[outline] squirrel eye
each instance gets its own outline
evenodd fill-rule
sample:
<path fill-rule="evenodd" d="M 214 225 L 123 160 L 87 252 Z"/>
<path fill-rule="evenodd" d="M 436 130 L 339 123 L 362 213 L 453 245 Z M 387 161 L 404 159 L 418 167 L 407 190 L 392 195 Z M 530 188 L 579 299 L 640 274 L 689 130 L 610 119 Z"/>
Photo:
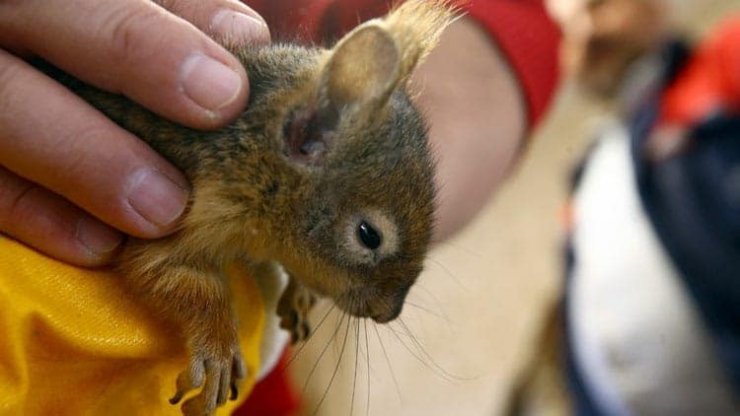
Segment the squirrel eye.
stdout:
<path fill-rule="evenodd" d="M 380 235 L 367 221 L 362 221 L 358 226 L 357 230 L 358 236 L 363 245 L 369 249 L 374 250 L 380 247 L 382 240 Z"/>

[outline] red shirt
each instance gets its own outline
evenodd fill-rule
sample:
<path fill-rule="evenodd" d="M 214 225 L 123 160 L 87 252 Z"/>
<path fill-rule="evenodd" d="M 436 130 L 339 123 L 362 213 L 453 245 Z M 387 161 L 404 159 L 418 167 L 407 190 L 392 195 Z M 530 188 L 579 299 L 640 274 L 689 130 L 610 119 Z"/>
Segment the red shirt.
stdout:
<path fill-rule="evenodd" d="M 689 126 L 699 123 L 716 111 L 724 111 L 733 114 L 740 114 L 740 46 L 740 15 L 736 15 L 721 23 L 697 48 L 685 66 L 665 91 L 661 104 L 661 123 Z"/>

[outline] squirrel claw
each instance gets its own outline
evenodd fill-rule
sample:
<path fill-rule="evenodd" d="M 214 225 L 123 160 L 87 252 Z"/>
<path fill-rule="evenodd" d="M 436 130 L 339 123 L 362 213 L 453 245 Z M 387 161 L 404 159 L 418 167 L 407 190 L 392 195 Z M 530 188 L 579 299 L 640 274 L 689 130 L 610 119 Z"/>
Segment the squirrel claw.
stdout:
<path fill-rule="evenodd" d="M 202 385 L 202 390 L 195 396 L 187 400 L 182 406 L 182 411 L 185 416 L 195 416 L 212 415 L 218 407 L 226 403 L 227 399 L 235 400 L 238 394 L 238 383 L 246 374 L 245 366 L 237 347 L 232 356 L 224 358 L 218 357 L 201 358 L 206 354 L 194 354 L 189 369 L 178 376 L 177 383 L 177 393 L 169 400 L 171 404 L 178 404 L 186 393 Z"/>
<path fill-rule="evenodd" d="M 182 399 L 184 395 L 184 393 L 178 391 L 173 397 L 169 399 L 169 403 L 172 405 L 175 405 L 179 403 Z"/>
<path fill-rule="evenodd" d="M 236 354 L 232 363 L 232 368 L 230 384 L 230 395 L 229 400 L 233 401 L 237 399 L 239 393 L 238 382 L 246 377 L 247 372 L 245 364 L 240 354 Z"/>
<path fill-rule="evenodd" d="M 233 401 L 237 399 L 239 392 L 236 383 L 232 382 L 230 388 L 231 390 L 229 400 Z"/>
<path fill-rule="evenodd" d="M 291 340 L 293 344 L 304 341 L 310 336 L 311 328 L 308 322 L 308 316 L 312 308 L 316 302 L 316 296 L 306 288 L 292 278 L 290 282 L 280 299 L 277 312 L 280 317 L 280 327 L 290 332 L 291 336 Z"/>
<path fill-rule="evenodd" d="M 176 382 L 177 390 L 174 396 L 168 400 L 170 404 L 175 405 L 179 403 L 187 392 L 199 387 L 203 384 L 205 373 L 204 361 L 200 360 L 193 359 L 192 358 L 188 369 L 179 375 Z"/>

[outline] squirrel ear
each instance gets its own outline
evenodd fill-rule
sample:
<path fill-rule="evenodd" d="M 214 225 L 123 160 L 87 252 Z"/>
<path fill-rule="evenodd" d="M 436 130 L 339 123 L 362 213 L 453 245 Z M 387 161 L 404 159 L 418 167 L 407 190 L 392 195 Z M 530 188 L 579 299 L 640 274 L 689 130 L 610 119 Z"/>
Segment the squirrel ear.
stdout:
<path fill-rule="evenodd" d="M 336 128 L 342 112 L 349 108 L 361 108 L 367 113 L 381 106 L 386 102 L 398 80 L 400 57 L 395 43 L 385 30 L 375 24 L 368 23 L 359 27 L 343 38 L 333 50 L 329 52 L 329 57 L 321 70 L 317 95 L 317 105 L 313 105 L 303 111 L 292 114 L 285 124 L 284 131 L 288 154 L 292 160 L 305 164 L 321 164 L 333 145 L 333 132 Z"/>
<path fill-rule="evenodd" d="M 418 64 L 431 50 L 437 43 L 443 30 L 452 22 L 455 12 L 451 0 L 408 0 L 394 9 L 384 18 L 371 20 L 360 26 L 342 38 L 332 51 L 322 71 L 320 80 L 319 95 L 326 105 L 338 111 L 350 104 L 365 104 L 375 102 L 382 105 L 396 86 L 405 82 Z"/>
<path fill-rule="evenodd" d="M 395 42 L 385 30 L 376 24 L 369 23 L 359 27 L 344 37 L 332 51 L 330 57 L 323 70 L 321 82 L 321 94 L 333 108 L 340 109 L 351 104 L 366 104 L 379 101 L 384 102 L 395 86 L 399 78 L 400 54 Z"/>

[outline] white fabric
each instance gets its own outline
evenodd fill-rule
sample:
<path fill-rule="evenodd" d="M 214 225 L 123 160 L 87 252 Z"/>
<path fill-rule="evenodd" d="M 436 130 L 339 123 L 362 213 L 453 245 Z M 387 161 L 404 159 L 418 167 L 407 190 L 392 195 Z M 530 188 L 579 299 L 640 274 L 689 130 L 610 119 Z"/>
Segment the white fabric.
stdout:
<path fill-rule="evenodd" d="M 614 125 L 604 134 L 590 158 L 574 201 L 574 228 L 573 241 L 576 259 L 569 291 L 570 300 L 568 314 L 574 337 L 573 350 L 576 365 L 584 376 L 586 386 L 606 413 L 612 415 L 710 415 L 737 414 L 728 385 L 713 354 L 709 338 L 689 295 L 654 232 L 641 207 L 632 168 L 627 135 L 621 125 Z"/>
<path fill-rule="evenodd" d="M 259 266 L 254 270 L 256 274 L 255 279 L 261 291 L 266 313 L 264 332 L 261 347 L 261 356 L 260 369 L 257 379 L 259 381 L 266 377 L 276 366 L 290 340 L 290 333 L 280 328 L 280 319 L 276 312 L 279 300 L 288 283 L 289 277 L 280 267 L 273 263 L 266 263 Z"/>

